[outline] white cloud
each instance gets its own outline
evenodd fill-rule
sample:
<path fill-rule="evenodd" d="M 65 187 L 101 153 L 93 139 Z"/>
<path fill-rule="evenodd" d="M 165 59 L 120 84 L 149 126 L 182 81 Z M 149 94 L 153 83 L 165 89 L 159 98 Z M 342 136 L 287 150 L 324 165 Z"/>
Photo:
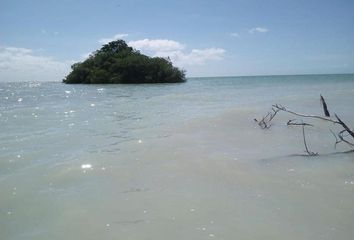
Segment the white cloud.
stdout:
<path fill-rule="evenodd" d="M 177 65 L 182 67 L 196 65 L 202 65 L 209 61 L 221 60 L 224 56 L 225 50 L 220 48 L 194 49 L 189 52 L 185 50 L 186 46 L 179 42 L 173 40 L 163 39 L 141 39 L 143 40 L 131 41 L 127 44 L 138 50 L 150 52 L 154 56 L 162 57 L 166 58 L 169 57 L 173 63 Z"/>
<path fill-rule="evenodd" d="M 8 47 L 1 48 L 0 46 L 0 51 L 1 51 L 0 53 L 4 51 L 15 55 L 25 54 L 29 54 L 33 52 L 33 50 L 24 48 Z"/>
<path fill-rule="evenodd" d="M 119 40 L 117 39 L 122 39 L 130 35 L 125 33 L 121 33 L 119 34 L 115 34 L 113 37 L 109 38 L 103 38 L 97 41 L 102 44 L 106 44 L 112 41 Z"/>
<path fill-rule="evenodd" d="M 175 51 L 182 50 L 186 47 L 184 45 L 176 41 L 164 39 L 157 39 L 153 40 L 147 39 L 142 39 L 144 40 L 130 41 L 127 45 L 131 46 L 136 49 L 144 51 L 144 50 L 158 52 Z"/>
<path fill-rule="evenodd" d="M 249 30 L 250 35 L 251 34 L 256 33 L 258 32 L 259 33 L 265 33 L 269 31 L 267 28 L 260 27 L 256 27 Z"/>
<path fill-rule="evenodd" d="M 70 66 L 72 62 L 61 62 L 49 57 L 37 55 L 35 53 L 33 50 L 24 48 L 8 47 L 0 47 L 0 81 L 61 81 L 70 70 Z"/>
<path fill-rule="evenodd" d="M 239 37 L 239 34 L 234 32 L 229 34 L 231 35 L 229 36 L 234 37 Z"/>
<path fill-rule="evenodd" d="M 225 52 L 225 50 L 220 48 L 208 48 L 206 49 L 193 49 L 191 52 L 187 53 L 180 51 L 158 52 L 154 55 L 156 56 L 163 57 L 169 57 L 173 63 L 174 63 L 179 66 L 183 66 L 202 65 L 209 61 L 222 60 L 224 56 Z"/>

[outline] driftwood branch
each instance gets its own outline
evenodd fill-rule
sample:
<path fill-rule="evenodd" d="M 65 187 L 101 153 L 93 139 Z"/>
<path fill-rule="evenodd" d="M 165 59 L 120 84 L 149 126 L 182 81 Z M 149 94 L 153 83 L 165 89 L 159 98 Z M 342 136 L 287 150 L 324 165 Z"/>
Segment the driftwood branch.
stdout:
<path fill-rule="evenodd" d="M 345 130 L 353 139 L 354 137 L 354 132 L 351 130 L 350 129 L 338 116 L 336 113 L 335 116 L 338 121 L 338 122 Z"/>
<path fill-rule="evenodd" d="M 306 126 L 312 126 L 314 125 L 310 124 L 300 121 L 302 122 L 295 122 L 295 119 L 292 119 L 287 122 L 288 127 L 289 126 L 300 126 L 302 127 L 303 143 L 305 148 L 305 152 L 306 152 L 308 156 L 317 156 L 318 154 L 319 153 L 315 152 L 310 151 L 306 140 L 305 129 Z"/>
<path fill-rule="evenodd" d="M 292 119 L 287 122 L 288 127 L 289 125 L 300 126 L 312 126 L 314 125 L 302 122 L 296 122 L 295 123 L 296 119 Z"/>
<path fill-rule="evenodd" d="M 353 147 L 354 147 L 354 144 L 353 143 L 348 141 L 348 140 L 345 139 L 346 136 L 343 135 L 347 132 L 343 130 L 344 131 L 341 131 L 338 135 L 338 136 L 341 141 L 342 142 L 343 142 Z"/>
<path fill-rule="evenodd" d="M 272 108 L 272 111 L 268 112 L 261 120 L 254 119 L 255 122 L 257 122 L 259 126 L 263 129 L 268 129 L 270 128 L 272 124 L 271 123 L 274 118 L 276 115 L 280 110 Z"/>
<path fill-rule="evenodd" d="M 335 139 L 334 147 L 336 150 L 337 144 L 338 144 L 342 142 L 343 141 L 339 140 L 336 133 L 334 133 L 334 131 L 330 129 L 330 131 Z"/>
<path fill-rule="evenodd" d="M 322 95 L 320 95 L 320 98 L 324 112 L 324 113 L 326 117 L 330 117 L 330 114 L 328 110 L 326 102 Z"/>
<path fill-rule="evenodd" d="M 274 108 L 297 116 L 307 118 L 313 118 L 322 120 L 334 123 L 335 124 L 339 123 L 339 122 L 327 117 L 324 117 L 316 115 L 308 115 L 299 113 L 289 110 L 285 107 L 281 105 L 277 104 L 273 105 Z"/>
<path fill-rule="evenodd" d="M 326 102 L 322 95 L 320 95 L 320 99 L 325 116 L 311 115 L 294 112 L 279 104 L 272 105 L 272 111 L 267 113 L 260 121 L 254 119 L 262 129 L 269 129 L 272 125 L 272 121 L 278 112 L 282 111 L 294 115 L 298 117 L 316 119 L 332 123 L 336 125 L 340 125 L 343 129 L 337 133 L 334 133 L 330 128 L 330 131 L 335 138 L 335 142 L 334 147 L 336 148 L 337 144 L 341 143 L 345 143 L 352 148 L 354 148 L 354 135 L 354 131 L 349 128 L 347 124 L 342 121 L 338 116 L 339 115 L 334 114 L 335 118 L 331 118 Z M 313 126 L 312 124 L 306 123 L 301 120 L 296 122 L 296 119 L 292 119 L 287 122 L 287 126 L 302 126 L 303 140 L 306 152 L 310 156 L 314 156 L 319 154 L 309 150 L 306 140 L 305 131 L 305 127 L 309 126 Z M 352 153 L 354 150 L 347 151 Z"/>
<path fill-rule="evenodd" d="M 302 125 L 303 140 L 306 152 L 309 156 L 317 156 L 318 154 L 317 152 L 313 152 L 309 151 L 309 149 L 307 145 L 305 134 L 305 125 Z"/>

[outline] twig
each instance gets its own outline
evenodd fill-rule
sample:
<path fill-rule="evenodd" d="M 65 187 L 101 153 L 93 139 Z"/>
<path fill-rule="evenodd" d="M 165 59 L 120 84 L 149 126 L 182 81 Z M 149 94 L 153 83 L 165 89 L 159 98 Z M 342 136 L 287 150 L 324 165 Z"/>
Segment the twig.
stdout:
<path fill-rule="evenodd" d="M 271 113 L 269 120 L 269 122 L 273 120 L 273 119 L 279 111 L 279 110 L 272 108 L 273 113 Z"/>
<path fill-rule="evenodd" d="M 354 147 L 354 144 L 345 139 L 343 135 L 345 132 L 344 130 L 342 131 L 338 134 L 338 136 L 342 143 L 343 142 L 344 142 L 353 147 Z"/>
<path fill-rule="evenodd" d="M 318 154 L 317 152 L 313 152 L 309 151 L 306 140 L 305 133 L 305 125 L 302 125 L 303 140 L 305 148 L 306 151 L 309 156 L 317 156 Z"/>
<path fill-rule="evenodd" d="M 336 141 L 335 140 L 334 149 L 336 149 L 337 144 L 343 141 L 338 140 L 337 136 L 333 131 L 331 128 L 330 131 L 334 137 Z"/>
<path fill-rule="evenodd" d="M 336 119 L 338 120 L 338 124 L 340 124 L 354 139 L 354 132 L 350 130 L 348 126 L 339 118 L 337 114 L 335 114 Z"/>
<path fill-rule="evenodd" d="M 287 124 L 288 125 L 303 126 L 314 126 L 311 124 L 306 123 L 302 122 L 300 123 L 296 122 L 293 122 L 297 119 L 292 119 L 288 121 Z"/>
<path fill-rule="evenodd" d="M 276 115 L 280 110 L 272 108 L 272 112 L 269 112 L 259 121 L 256 119 L 253 120 L 258 123 L 259 126 L 263 129 L 268 129 L 272 126 L 271 122 Z"/>

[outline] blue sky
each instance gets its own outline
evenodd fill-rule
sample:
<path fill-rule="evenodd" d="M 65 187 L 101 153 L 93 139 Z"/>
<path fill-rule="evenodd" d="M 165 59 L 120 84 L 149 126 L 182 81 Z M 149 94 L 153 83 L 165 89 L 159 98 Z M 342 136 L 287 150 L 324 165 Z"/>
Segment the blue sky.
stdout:
<path fill-rule="evenodd" d="M 354 73 L 354 1 L 350 0 L 225 0 L 177 0 L 173 1 L 163 0 L 103 0 L 99 1 L 85 0 L 70 1 L 66 0 L 0 0 L 0 81 L 60 81 L 70 70 L 70 65 L 74 62 L 83 60 L 87 54 L 99 48 L 105 42 L 121 37 L 134 47 L 151 56 L 169 56 L 176 65 L 186 70 L 189 77 L 198 76 L 218 76 L 294 74 L 337 73 Z"/>

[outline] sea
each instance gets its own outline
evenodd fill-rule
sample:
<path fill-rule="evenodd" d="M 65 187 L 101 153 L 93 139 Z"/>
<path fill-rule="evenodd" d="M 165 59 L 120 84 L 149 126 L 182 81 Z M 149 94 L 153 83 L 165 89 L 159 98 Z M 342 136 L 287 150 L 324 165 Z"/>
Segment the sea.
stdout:
<path fill-rule="evenodd" d="M 322 120 L 298 116 L 280 111 L 274 118 L 269 129 L 261 129 L 255 120 L 261 120 L 277 104 L 297 113 L 323 116 L 320 94 L 324 97 L 332 117 L 336 114 L 352 129 L 354 128 L 354 74 L 333 75 L 263 76 L 235 77 L 191 78 L 185 83 L 144 85 L 68 85 L 58 82 L 0 82 L 0 240 L 122 239 L 127 240 L 235 239 L 248 240 L 354 239 L 354 152 L 348 143 L 336 143 L 335 135 L 342 129 L 338 125 Z M 287 126 L 288 121 L 312 124 L 302 129 L 301 125 Z M 304 139 L 310 152 L 317 153 L 309 157 L 305 150 Z"/>

